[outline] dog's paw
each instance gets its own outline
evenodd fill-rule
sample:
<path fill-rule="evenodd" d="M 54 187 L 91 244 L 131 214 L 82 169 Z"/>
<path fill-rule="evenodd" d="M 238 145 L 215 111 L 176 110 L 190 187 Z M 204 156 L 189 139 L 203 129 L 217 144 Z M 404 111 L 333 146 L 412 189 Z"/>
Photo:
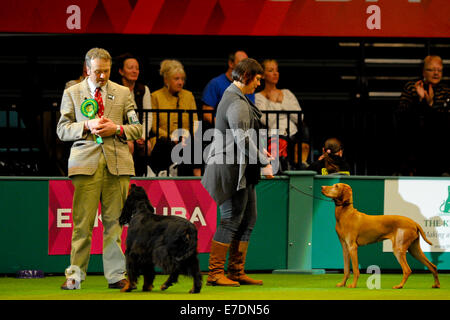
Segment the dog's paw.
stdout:
<path fill-rule="evenodd" d="M 337 287 L 345 287 L 345 283 L 343 282 L 339 282 L 341 283 L 337 283 L 336 286 Z"/>
<path fill-rule="evenodd" d="M 164 283 L 165 284 L 161 285 L 160 290 L 163 291 L 167 290 L 170 286 L 169 286 Z"/>
<path fill-rule="evenodd" d="M 188 292 L 191 294 L 200 293 L 200 288 L 198 289 L 193 288 Z"/>
<path fill-rule="evenodd" d="M 133 290 L 132 286 L 131 286 L 127 284 L 127 285 L 120 290 L 122 292 L 131 292 Z"/>
<path fill-rule="evenodd" d="M 440 285 L 439 284 L 435 284 L 431 287 L 434 288 L 440 288 Z"/>
<path fill-rule="evenodd" d="M 356 288 L 356 284 L 353 283 L 348 285 L 347 284 L 347 288 Z"/>

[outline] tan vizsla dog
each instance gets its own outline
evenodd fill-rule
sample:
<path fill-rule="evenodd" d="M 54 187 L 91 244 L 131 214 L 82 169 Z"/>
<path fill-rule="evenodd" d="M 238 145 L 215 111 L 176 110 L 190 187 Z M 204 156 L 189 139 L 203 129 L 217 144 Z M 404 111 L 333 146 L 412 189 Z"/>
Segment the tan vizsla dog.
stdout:
<path fill-rule="evenodd" d="M 407 263 L 406 254 L 407 250 L 415 258 L 430 269 L 434 277 L 434 281 L 433 288 L 440 288 L 440 285 L 436 266 L 429 261 L 421 250 L 419 233 L 427 243 L 432 244 L 426 237 L 420 225 L 415 222 L 411 219 L 406 217 L 393 215 L 387 215 L 371 216 L 358 211 L 353 206 L 352 189 L 348 184 L 338 183 L 331 186 L 322 186 L 322 192 L 325 196 L 334 200 L 335 204 L 336 230 L 343 249 L 344 263 L 344 279 L 336 285 L 339 287 L 345 286 L 350 274 L 350 258 L 352 263 L 354 279 L 352 284 L 348 285 L 349 288 L 356 288 L 359 275 L 357 247 L 388 239 L 392 240 L 393 252 L 399 263 L 403 271 L 403 278 L 400 284 L 393 287 L 395 289 L 402 288 L 411 273 L 411 269 Z"/>

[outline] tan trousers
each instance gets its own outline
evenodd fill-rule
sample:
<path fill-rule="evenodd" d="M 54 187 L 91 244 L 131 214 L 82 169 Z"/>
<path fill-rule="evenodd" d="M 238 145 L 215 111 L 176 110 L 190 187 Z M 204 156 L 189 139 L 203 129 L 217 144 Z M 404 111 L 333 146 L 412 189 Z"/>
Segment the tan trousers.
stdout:
<path fill-rule="evenodd" d="M 103 265 L 105 277 L 109 283 L 114 283 L 125 278 L 126 267 L 125 266 L 125 258 L 121 246 L 121 238 L 122 229 L 118 221 L 122 208 L 127 196 L 130 178 L 129 176 L 117 176 L 110 174 L 107 168 L 105 159 L 102 153 L 99 161 L 99 165 L 94 175 L 77 175 L 72 177 L 72 182 L 75 188 L 73 202 L 73 224 L 72 245 L 70 263 L 77 266 L 81 269 L 81 280 L 85 279 L 90 257 L 92 234 L 99 202 L 101 203 L 101 216 L 103 227 Z"/>

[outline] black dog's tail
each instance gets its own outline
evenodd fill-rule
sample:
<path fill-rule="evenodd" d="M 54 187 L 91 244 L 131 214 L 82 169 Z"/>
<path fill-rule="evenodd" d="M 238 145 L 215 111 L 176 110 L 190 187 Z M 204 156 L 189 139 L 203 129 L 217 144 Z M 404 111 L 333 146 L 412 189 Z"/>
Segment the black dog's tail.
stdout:
<path fill-rule="evenodd" d="M 197 253 L 197 230 L 196 228 L 193 224 L 192 227 L 186 229 L 184 233 L 180 236 L 177 242 L 181 244 L 179 252 L 182 252 L 182 254 L 175 257 L 176 261 L 180 261 L 184 260 Z"/>

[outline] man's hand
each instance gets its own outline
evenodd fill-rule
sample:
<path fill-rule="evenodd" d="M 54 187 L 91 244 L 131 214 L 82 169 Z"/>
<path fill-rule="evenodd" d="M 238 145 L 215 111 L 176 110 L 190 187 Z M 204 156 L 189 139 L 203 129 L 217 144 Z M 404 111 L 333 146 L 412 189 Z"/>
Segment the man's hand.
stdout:
<path fill-rule="evenodd" d="M 85 122 L 85 129 L 92 132 L 93 129 L 97 127 L 100 120 L 99 118 L 94 118 L 96 119 L 87 120 L 89 121 Z"/>
<path fill-rule="evenodd" d="M 97 126 L 93 127 L 90 127 L 92 133 L 101 137 L 106 137 L 114 135 L 116 131 L 117 125 L 111 120 L 105 117 L 103 117 L 99 119 Z M 94 119 L 92 120 L 96 120 L 98 119 Z"/>
<path fill-rule="evenodd" d="M 434 92 L 431 84 L 428 84 L 428 90 L 429 91 L 425 90 L 425 85 L 423 81 L 421 80 L 420 80 L 415 83 L 415 87 L 418 95 L 419 95 L 420 100 L 421 102 L 424 98 L 425 99 L 428 105 L 431 106 L 433 105 Z"/>
<path fill-rule="evenodd" d="M 203 120 L 213 125 L 214 124 L 213 119 L 213 113 L 206 112 L 204 113 L 203 114 Z M 206 105 L 203 105 L 203 110 L 214 110 L 214 108 L 210 106 Z"/>
<path fill-rule="evenodd" d="M 427 103 L 430 107 L 433 105 L 434 92 L 431 84 L 429 84 L 429 87 L 428 92 L 425 92 L 425 96 Z"/>

